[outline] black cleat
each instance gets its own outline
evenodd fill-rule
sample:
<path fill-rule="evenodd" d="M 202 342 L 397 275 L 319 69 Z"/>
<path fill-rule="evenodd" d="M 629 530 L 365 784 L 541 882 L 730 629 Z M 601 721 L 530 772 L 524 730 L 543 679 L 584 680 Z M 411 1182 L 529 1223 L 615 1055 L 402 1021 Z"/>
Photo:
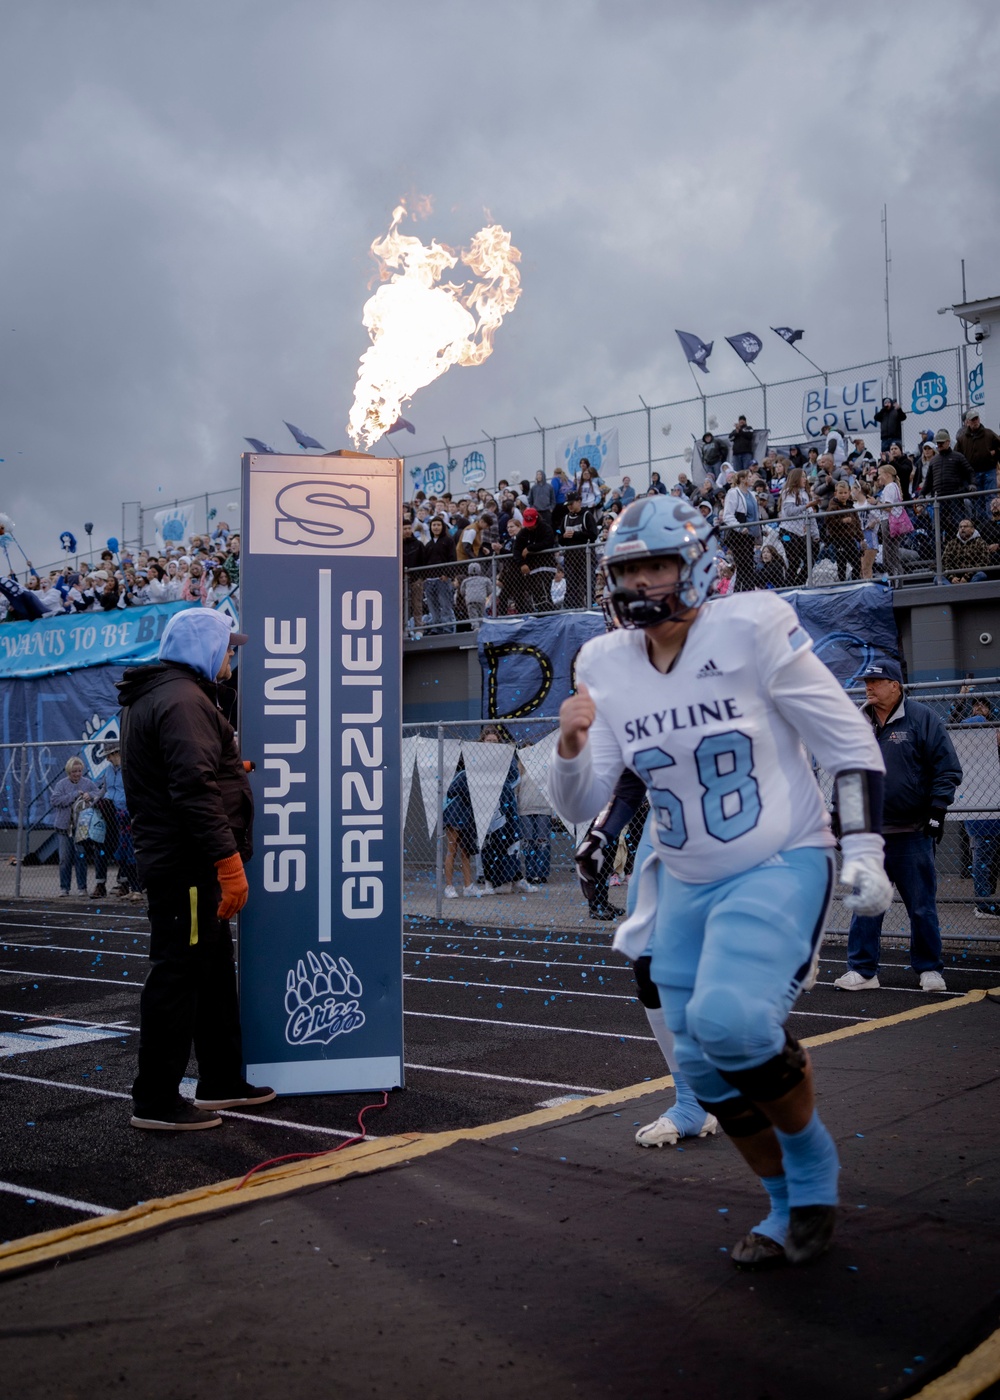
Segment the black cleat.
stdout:
<path fill-rule="evenodd" d="M 619 911 L 612 905 L 608 901 L 603 903 L 595 903 L 590 906 L 589 915 L 592 919 L 603 921 L 616 921 L 619 917 Z"/>
<path fill-rule="evenodd" d="M 759 1271 L 784 1266 L 788 1261 L 785 1250 L 778 1242 L 767 1236 L 751 1231 L 733 1246 L 730 1257 L 734 1265 L 739 1269 L 745 1271 Z"/>
<path fill-rule="evenodd" d="M 831 1244 L 836 1218 L 836 1208 L 827 1205 L 792 1207 L 790 1211 L 790 1222 L 784 1251 L 789 1262 L 793 1264 L 804 1264 L 812 1262 L 828 1250 Z"/>

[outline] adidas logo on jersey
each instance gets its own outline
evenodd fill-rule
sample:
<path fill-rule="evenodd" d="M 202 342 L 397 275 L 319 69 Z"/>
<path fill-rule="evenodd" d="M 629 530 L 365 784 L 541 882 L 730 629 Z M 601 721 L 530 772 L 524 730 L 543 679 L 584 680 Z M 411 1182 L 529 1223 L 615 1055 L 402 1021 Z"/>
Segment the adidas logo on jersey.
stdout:
<path fill-rule="evenodd" d="M 701 669 L 696 673 L 696 678 L 718 677 L 726 674 L 710 658 Z"/>

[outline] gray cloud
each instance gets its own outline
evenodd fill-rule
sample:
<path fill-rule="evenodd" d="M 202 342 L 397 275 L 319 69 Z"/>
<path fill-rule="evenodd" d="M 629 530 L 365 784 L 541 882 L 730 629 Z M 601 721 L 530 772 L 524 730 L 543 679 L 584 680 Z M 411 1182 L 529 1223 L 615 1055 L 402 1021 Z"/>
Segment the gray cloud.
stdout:
<path fill-rule="evenodd" d="M 692 384 L 672 332 L 676 325 L 713 340 L 752 327 L 767 338 L 758 368 L 765 379 L 794 376 L 802 362 L 766 330 L 772 322 L 806 326 L 806 351 L 828 366 L 877 357 L 884 347 L 880 207 L 889 204 L 895 349 L 902 353 L 955 342 L 955 323 L 933 313 L 959 296 L 958 259 L 967 257 L 971 296 L 996 293 L 997 149 L 997 29 L 974 2 L 893 4 L 727 3 L 457 3 L 186 3 L 38 2 L 6 16 L 0 103 L 3 178 L 0 439 L 6 509 L 33 558 L 55 558 L 59 531 L 93 518 L 96 538 L 119 532 L 122 499 L 153 501 L 236 483 L 244 432 L 290 447 L 283 417 L 339 447 L 366 336 L 359 322 L 372 268 L 367 250 L 403 192 L 431 193 L 436 211 L 419 231 L 461 245 L 489 215 L 509 228 L 523 253 L 524 296 L 484 367 L 451 371 L 410 405 L 419 447 L 521 428 L 578 417 L 584 402 L 597 412 L 689 395 Z M 751 381 L 721 343 L 706 388 L 737 388 Z"/>

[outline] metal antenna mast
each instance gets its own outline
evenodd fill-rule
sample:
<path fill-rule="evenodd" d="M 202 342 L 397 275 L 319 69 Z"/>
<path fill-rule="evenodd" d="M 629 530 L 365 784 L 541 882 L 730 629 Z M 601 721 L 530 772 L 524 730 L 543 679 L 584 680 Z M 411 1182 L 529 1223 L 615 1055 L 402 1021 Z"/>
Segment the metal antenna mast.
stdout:
<path fill-rule="evenodd" d="M 881 219 L 883 234 L 885 278 L 885 300 L 887 351 L 890 378 L 892 386 L 893 398 L 898 396 L 892 346 L 890 314 L 890 298 L 889 293 L 891 258 L 888 244 L 887 223 L 887 206 L 883 205 Z"/>

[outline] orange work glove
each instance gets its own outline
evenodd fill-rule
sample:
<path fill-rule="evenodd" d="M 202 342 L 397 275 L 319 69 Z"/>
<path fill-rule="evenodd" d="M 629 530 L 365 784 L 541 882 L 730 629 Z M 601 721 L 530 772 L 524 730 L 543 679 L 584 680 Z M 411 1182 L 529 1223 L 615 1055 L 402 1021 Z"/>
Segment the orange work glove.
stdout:
<path fill-rule="evenodd" d="M 249 891 L 242 860 L 238 854 L 234 854 L 215 863 L 221 889 L 222 898 L 217 911 L 219 919 L 228 919 L 244 907 L 248 899 Z"/>

